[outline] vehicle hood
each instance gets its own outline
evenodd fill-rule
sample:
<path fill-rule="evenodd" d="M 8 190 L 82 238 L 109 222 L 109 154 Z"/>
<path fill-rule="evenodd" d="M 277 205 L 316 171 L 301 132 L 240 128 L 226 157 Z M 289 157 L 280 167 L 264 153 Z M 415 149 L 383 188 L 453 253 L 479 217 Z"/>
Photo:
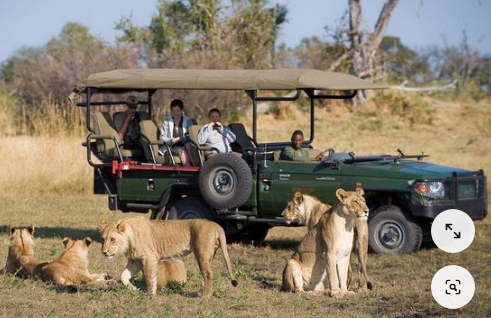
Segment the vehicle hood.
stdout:
<path fill-rule="evenodd" d="M 465 173 L 469 173 L 470 171 L 463 169 L 439 165 L 427 162 L 408 160 L 402 160 L 396 163 L 392 161 L 380 161 L 360 162 L 341 165 L 341 173 L 346 176 L 361 176 L 392 179 L 405 179 L 409 180 L 420 179 L 439 179 L 451 177 L 453 172 L 460 174 Z"/>

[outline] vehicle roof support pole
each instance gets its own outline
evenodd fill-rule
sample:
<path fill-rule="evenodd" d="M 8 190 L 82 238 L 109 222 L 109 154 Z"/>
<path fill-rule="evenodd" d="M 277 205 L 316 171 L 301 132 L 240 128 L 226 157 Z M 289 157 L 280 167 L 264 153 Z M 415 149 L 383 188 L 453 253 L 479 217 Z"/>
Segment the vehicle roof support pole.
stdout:
<path fill-rule="evenodd" d="M 89 87 L 87 87 L 86 100 L 86 126 L 88 130 L 88 131 L 93 132 L 93 130 L 90 125 L 90 119 L 91 115 L 90 108 L 91 90 L 91 88 Z"/>
<path fill-rule="evenodd" d="M 313 141 L 314 139 L 314 109 L 315 109 L 314 105 L 315 103 L 314 98 L 310 97 L 310 104 L 311 108 L 310 117 L 310 127 L 311 127 L 309 143 L 310 145 Z"/>
<path fill-rule="evenodd" d="M 255 144 L 257 144 L 257 90 L 247 90 L 246 92 L 252 100 L 253 104 L 253 124 L 252 122 L 253 135 L 252 137 Z"/>
<path fill-rule="evenodd" d="M 155 90 L 149 90 L 148 93 L 148 111 L 151 118 L 152 116 L 152 108 L 153 110 L 152 98 L 153 94 L 157 91 Z"/>

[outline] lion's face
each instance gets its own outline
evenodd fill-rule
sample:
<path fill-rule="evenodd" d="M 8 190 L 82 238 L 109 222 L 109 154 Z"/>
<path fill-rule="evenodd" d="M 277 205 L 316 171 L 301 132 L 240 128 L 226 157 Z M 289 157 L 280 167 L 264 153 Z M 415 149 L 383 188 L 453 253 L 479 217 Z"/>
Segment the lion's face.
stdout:
<path fill-rule="evenodd" d="M 120 222 L 115 226 L 107 224 L 108 223 L 102 220 L 100 224 L 100 228 L 102 235 L 102 251 L 103 255 L 107 258 L 111 258 L 120 253 L 124 253 L 128 250 L 127 240 L 124 234 L 124 226 Z"/>
<path fill-rule="evenodd" d="M 369 210 L 365 200 L 363 196 L 364 192 L 362 188 L 357 187 L 356 191 L 346 191 L 342 189 L 338 189 L 336 192 L 336 195 L 341 203 L 343 203 L 343 208 L 346 214 L 350 214 L 354 215 L 358 218 L 367 218 L 368 216 Z"/>
<path fill-rule="evenodd" d="M 304 214 L 302 210 L 304 200 L 303 196 L 300 192 L 296 192 L 293 199 L 287 203 L 287 205 L 282 213 L 282 216 L 289 222 L 290 222 L 297 218 L 301 218 Z"/>

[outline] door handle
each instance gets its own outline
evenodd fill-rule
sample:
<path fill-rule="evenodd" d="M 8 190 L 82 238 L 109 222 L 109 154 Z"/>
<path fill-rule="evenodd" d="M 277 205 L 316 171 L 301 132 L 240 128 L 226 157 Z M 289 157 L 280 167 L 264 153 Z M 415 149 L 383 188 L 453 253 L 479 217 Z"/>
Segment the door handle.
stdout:
<path fill-rule="evenodd" d="M 279 180 L 281 180 L 286 181 L 290 179 L 290 174 L 279 174 Z"/>

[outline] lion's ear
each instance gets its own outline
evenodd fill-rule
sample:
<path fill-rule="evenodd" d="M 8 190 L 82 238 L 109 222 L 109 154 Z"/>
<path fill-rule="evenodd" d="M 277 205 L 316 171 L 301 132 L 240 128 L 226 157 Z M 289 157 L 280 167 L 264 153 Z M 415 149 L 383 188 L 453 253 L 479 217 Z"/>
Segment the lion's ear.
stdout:
<path fill-rule="evenodd" d="M 125 229 L 126 225 L 126 224 L 125 220 L 121 220 L 117 223 L 116 227 L 119 233 L 123 233 Z"/>
<path fill-rule="evenodd" d="M 361 196 L 364 196 L 365 194 L 364 190 L 360 187 L 357 187 L 356 190 L 357 194 Z"/>
<path fill-rule="evenodd" d="M 347 199 L 349 195 L 348 192 L 341 188 L 340 188 L 336 191 L 336 195 L 339 201 L 343 203 Z"/>
<path fill-rule="evenodd" d="M 102 232 L 107 228 L 108 224 L 105 220 L 101 220 L 99 224 L 100 233 L 101 232 Z"/>
<path fill-rule="evenodd" d="M 85 237 L 83 240 L 85 244 L 87 247 L 91 245 L 92 243 L 92 239 L 89 237 Z"/>
<path fill-rule="evenodd" d="M 70 241 L 71 241 L 69 237 L 64 237 L 62 241 L 63 244 L 65 248 L 66 248 Z"/>
<path fill-rule="evenodd" d="M 301 192 L 297 191 L 296 193 L 295 191 L 294 198 L 294 202 L 298 205 L 300 205 L 303 201 L 303 196 Z"/>
<path fill-rule="evenodd" d="M 15 234 L 16 228 L 15 227 L 10 227 L 10 236 L 13 236 L 14 232 Z"/>
<path fill-rule="evenodd" d="M 35 229 L 33 225 L 32 225 L 30 226 L 29 226 L 28 230 L 32 237 L 33 235 L 34 237 L 34 233 Z"/>

